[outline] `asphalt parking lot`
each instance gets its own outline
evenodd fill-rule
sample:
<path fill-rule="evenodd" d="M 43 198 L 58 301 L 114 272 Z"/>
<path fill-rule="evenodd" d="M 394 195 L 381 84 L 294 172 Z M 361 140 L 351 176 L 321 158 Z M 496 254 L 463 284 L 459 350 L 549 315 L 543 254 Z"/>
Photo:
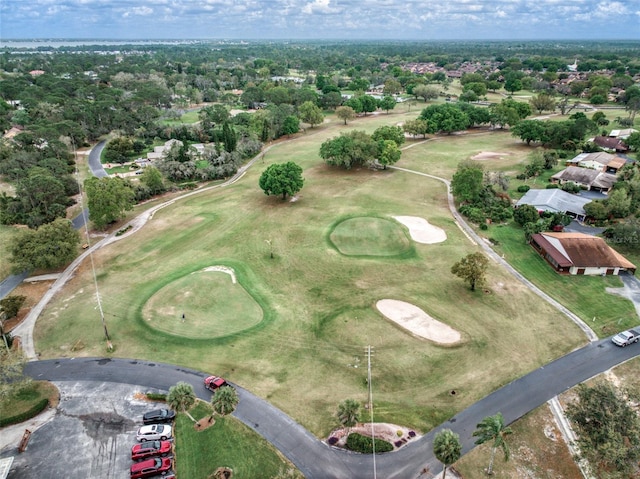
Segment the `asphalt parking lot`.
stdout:
<path fill-rule="evenodd" d="M 80 479 L 94 478 L 109 479 L 124 479 L 130 477 L 129 470 L 131 464 L 130 453 L 132 445 L 136 443 L 135 434 L 142 421 L 142 413 L 163 405 L 135 398 L 135 393 L 146 392 L 144 388 L 124 384 L 93 382 L 55 382 L 60 391 L 60 403 L 51 419 L 33 432 L 25 452 L 18 453 L 19 440 L 26 426 L 22 425 L 4 429 L 1 434 L 9 439 L 1 442 L 8 444 L 0 450 L 0 458 L 14 456 L 14 461 L 9 473 L 8 479 L 40 479 L 57 478 Z M 10 437 L 11 432 L 17 439 Z"/>

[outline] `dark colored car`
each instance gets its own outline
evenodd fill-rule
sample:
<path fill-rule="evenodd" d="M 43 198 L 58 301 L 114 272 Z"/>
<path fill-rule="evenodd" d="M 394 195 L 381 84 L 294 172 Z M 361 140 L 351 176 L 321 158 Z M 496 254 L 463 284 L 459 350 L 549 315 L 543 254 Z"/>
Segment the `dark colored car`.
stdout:
<path fill-rule="evenodd" d="M 169 441 L 150 441 L 133 445 L 131 452 L 131 458 L 135 461 L 160 456 L 166 456 L 170 454 L 172 450 L 172 443 Z"/>
<path fill-rule="evenodd" d="M 223 378 L 216 376 L 209 376 L 204 380 L 204 384 L 207 389 L 213 392 L 219 388 L 225 386 L 230 386 Z"/>
<path fill-rule="evenodd" d="M 132 479 L 145 478 L 168 472 L 172 467 L 172 459 L 168 458 L 154 458 L 133 464 L 130 469 L 130 476 Z"/>
<path fill-rule="evenodd" d="M 143 424 L 147 425 L 150 424 L 166 424 L 171 422 L 175 417 L 175 411 L 168 409 L 156 409 L 158 410 L 149 411 L 143 415 Z"/>

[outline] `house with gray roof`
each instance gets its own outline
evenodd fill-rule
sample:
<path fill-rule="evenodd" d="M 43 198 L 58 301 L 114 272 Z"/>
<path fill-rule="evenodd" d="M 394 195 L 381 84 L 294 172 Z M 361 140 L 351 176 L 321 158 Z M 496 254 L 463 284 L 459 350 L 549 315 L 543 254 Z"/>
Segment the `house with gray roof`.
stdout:
<path fill-rule="evenodd" d="M 556 188 L 557 189 L 530 189 L 516 204 L 516 208 L 523 205 L 530 205 L 536 208 L 539 212 L 544 211 L 554 213 L 560 213 L 565 214 L 580 221 L 584 221 L 586 216 L 584 205 L 593 200 L 572 194 Z"/>
<path fill-rule="evenodd" d="M 574 166 L 570 166 L 553 175 L 549 180 L 555 184 L 563 184 L 572 182 L 587 190 L 599 191 L 605 194 L 609 192 L 618 179 L 614 174 L 606 173 L 592 169 Z"/>

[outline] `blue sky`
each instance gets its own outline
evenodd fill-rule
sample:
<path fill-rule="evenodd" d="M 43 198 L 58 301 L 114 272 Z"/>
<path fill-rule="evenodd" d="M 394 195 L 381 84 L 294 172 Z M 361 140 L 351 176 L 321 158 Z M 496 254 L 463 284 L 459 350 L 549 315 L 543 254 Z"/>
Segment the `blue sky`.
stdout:
<path fill-rule="evenodd" d="M 0 0 L 0 39 L 52 38 L 149 39 L 409 39 L 417 40 L 463 39 L 640 39 L 640 0 L 605 1 L 601 0 L 301 0 Z"/>

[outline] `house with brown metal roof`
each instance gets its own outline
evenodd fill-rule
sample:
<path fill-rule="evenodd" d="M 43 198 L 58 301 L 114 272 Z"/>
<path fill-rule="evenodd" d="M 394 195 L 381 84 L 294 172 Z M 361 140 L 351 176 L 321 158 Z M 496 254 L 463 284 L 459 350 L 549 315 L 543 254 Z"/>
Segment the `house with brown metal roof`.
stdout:
<path fill-rule="evenodd" d="M 636 266 L 608 245 L 602 238 L 580 233 L 564 233 L 546 232 L 532 235 L 530 242 L 531 246 L 560 274 L 573 275 L 616 275 L 625 271 L 635 274 Z"/>

